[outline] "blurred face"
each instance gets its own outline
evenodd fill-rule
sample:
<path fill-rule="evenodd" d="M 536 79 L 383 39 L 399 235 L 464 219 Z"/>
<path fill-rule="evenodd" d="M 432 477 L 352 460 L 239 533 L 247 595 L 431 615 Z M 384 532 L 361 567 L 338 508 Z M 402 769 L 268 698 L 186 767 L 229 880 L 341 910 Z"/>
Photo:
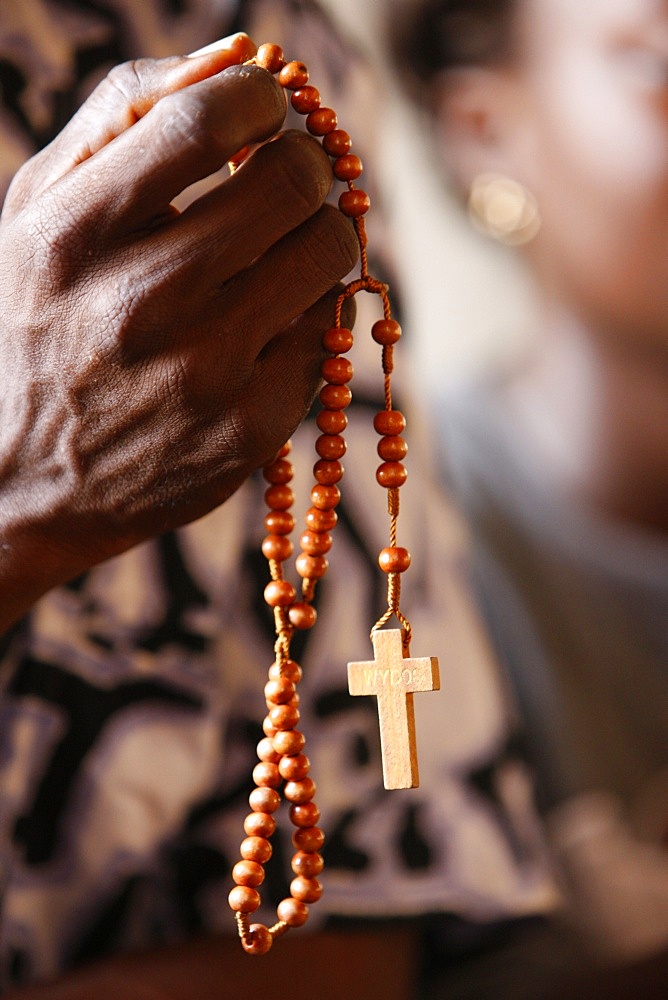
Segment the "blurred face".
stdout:
<path fill-rule="evenodd" d="M 668 350 L 668 0 L 518 0 L 519 55 L 513 74 L 516 84 L 518 126 L 508 140 L 517 175 L 533 190 L 540 206 L 544 226 L 529 251 L 539 282 L 551 295 L 575 309 L 594 329 L 623 343 Z"/>

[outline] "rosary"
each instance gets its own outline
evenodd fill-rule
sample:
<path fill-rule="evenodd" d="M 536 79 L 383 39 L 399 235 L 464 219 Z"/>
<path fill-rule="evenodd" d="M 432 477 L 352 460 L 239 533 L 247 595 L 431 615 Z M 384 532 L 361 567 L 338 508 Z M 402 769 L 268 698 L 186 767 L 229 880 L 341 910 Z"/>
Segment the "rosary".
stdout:
<path fill-rule="evenodd" d="M 228 896 L 244 950 L 251 955 L 267 954 L 275 938 L 307 922 L 309 905 L 320 899 L 324 832 L 318 827 L 320 813 L 314 801 L 316 786 L 309 774 L 310 762 L 304 752 L 305 736 L 297 727 L 300 718 L 297 688 L 303 671 L 289 654 L 293 631 L 314 627 L 317 613 L 312 603 L 318 581 L 326 574 L 340 492 L 337 484 L 343 476 L 345 412 L 351 401 L 352 364 L 345 356 L 353 346 L 353 333 L 340 325 L 343 302 L 362 291 L 380 296 L 384 317 L 372 324 L 372 338 L 382 349 L 385 407 L 373 418 L 381 461 L 375 477 L 387 492 L 390 521 L 389 545 L 380 551 L 378 562 L 388 581 L 388 609 L 370 631 L 375 660 L 348 663 L 349 694 L 377 696 L 384 783 L 386 788 L 410 788 L 418 785 L 413 702 L 414 693 L 439 689 L 437 658 L 410 658 L 411 625 L 400 609 L 401 574 L 410 566 L 410 552 L 396 544 L 400 489 L 406 480 L 405 417 L 392 404 L 393 347 L 402 334 L 399 324 L 392 318 L 387 286 L 369 275 L 364 217 L 370 206 L 369 195 L 354 186 L 363 169 L 359 157 L 351 153 L 351 137 L 339 127 L 335 111 L 322 105 L 319 91 L 308 83 L 309 73 L 303 62 L 286 62 L 279 45 L 263 44 L 251 62 L 278 76 L 279 83 L 290 93 L 291 107 L 304 116 L 307 130 L 320 139 L 332 162 L 334 176 L 347 185 L 338 202 L 340 211 L 352 220 L 360 247 L 360 276 L 347 285 L 337 300 L 333 326 L 324 334 L 323 345 L 329 356 L 322 365 L 321 410 L 317 417 L 315 480 L 295 568 L 302 579 L 300 599 L 294 585 L 284 578 L 283 564 L 294 553 L 290 535 L 294 527 L 290 442 L 264 470 L 267 534 L 261 546 L 272 578 L 264 590 L 265 602 L 273 609 L 276 633 L 275 656 L 264 691 L 268 711 L 257 751 L 259 762 L 252 771 L 255 787 L 248 798 L 251 810 L 244 822 L 245 837 L 240 846 L 241 859 L 232 870 L 235 886 Z M 291 895 L 279 903 L 274 926 L 250 922 L 250 916 L 261 906 L 260 887 L 272 850 L 270 839 L 276 828 L 274 814 L 281 804 L 280 785 L 294 827 Z M 394 616 L 403 627 L 395 630 L 382 628 Z M 229 165 L 235 170 L 247 153 L 244 149 Z"/>

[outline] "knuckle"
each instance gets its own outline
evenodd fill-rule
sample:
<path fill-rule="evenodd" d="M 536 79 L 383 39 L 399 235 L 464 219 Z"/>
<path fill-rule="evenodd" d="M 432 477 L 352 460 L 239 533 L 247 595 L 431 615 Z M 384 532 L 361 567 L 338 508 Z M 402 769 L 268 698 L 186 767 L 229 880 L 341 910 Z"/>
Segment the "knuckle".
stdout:
<path fill-rule="evenodd" d="M 308 236 L 305 242 L 305 248 L 308 253 L 310 268 L 322 275 L 326 282 L 334 283 L 347 275 L 355 265 L 359 256 L 359 245 L 353 229 L 349 222 L 337 209 L 330 205 L 325 205 L 306 223 Z"/>
<path fill-rule="evenodd" d="M 258 166 L 263 174 L 263 188 L 267 198 L 271 199 L 273 208 L 299 220 L 312 216 L 323 204 L 332 186 L 332 173 L 328 158 L 316 140 L 298 131 L 288 131 L 262 147 L 257 152 Z"/>

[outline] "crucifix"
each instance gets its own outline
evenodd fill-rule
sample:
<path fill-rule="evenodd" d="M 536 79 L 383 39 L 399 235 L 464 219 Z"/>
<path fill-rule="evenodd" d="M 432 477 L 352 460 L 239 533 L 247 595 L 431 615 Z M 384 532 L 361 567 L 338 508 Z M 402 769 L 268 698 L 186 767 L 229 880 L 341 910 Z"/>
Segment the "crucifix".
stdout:
<path fill-rule="evenodd" d="M 440 685 L 438 661 L 436 657 L 410 658 L 408 647 L 403 644 L 403 631 L 399 629 L 373 631 L 372 639 L 375 657 L 373 661 L 352 662 L 348 664 L 348 682 L 351 695 L 375 695 L 378 700 L 378 707 L 384 786 L 389 789 L 417 787 L 419 783 L 415 731 L 413 693 L 439 690 Z"/>

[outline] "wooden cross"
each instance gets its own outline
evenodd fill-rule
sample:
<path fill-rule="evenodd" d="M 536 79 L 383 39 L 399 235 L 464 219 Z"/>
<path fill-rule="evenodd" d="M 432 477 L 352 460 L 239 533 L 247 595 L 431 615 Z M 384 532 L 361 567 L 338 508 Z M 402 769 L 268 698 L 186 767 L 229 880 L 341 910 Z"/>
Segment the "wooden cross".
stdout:
<path fill-rule="evenodd" d="M 379 722 L 384 786 L 389 789 L 418 787 L 419 782 L 415 730 L 413 693 L 440 690 L 438 659 L 434 657 L 410 659 L 408 648 L 403 645 L 402 629 L 376 630 L 372 636 L 375 657 L 373 661 L 348 663 L 348 682 L 350 695 L 375 695 L 378 699 Z"/>

